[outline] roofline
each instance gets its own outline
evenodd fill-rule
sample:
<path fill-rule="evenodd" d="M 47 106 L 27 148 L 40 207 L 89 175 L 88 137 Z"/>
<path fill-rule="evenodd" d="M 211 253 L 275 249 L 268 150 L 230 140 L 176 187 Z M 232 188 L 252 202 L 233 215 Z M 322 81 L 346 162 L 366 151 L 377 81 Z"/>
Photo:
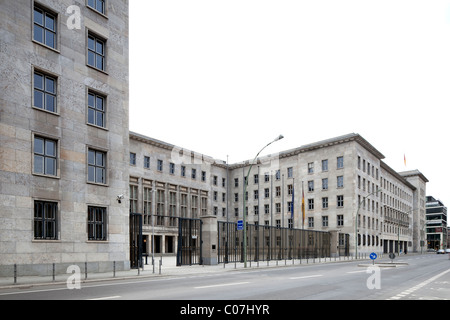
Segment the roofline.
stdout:
<path fill-rule="evenodd" d="M 429 181 L 420 171 L 416 169 L 417 170 L 412 170 L 408 171 L 398 172 L 400 175 L 406 178 L 406 177 L 410 177 L 417 176 L 423 180 L 424 182 L 428 183 Z"/>

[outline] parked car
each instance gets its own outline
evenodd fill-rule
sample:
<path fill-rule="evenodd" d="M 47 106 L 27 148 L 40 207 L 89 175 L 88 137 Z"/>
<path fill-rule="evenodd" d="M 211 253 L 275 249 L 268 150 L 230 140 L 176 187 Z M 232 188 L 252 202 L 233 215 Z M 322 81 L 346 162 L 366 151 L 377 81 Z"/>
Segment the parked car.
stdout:
<path fill-rule="evenodd" d="M 445 254 L 445 250 L 443 249 L 439 249 L 439 251 L 438 249 L 436 253 L 439 254 Z"/>
<path fill-rule="evenodd" d="M 445 249 L 445 253 L 446 253 L 450 254 L 450 248 L 446 248 L 448 249 Z"/>

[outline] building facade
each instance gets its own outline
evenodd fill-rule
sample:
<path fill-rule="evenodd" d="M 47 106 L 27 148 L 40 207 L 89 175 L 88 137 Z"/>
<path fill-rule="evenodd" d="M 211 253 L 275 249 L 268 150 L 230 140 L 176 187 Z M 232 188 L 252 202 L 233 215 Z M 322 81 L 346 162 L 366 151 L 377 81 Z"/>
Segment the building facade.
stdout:
<path fill-rule="evenodd" d="M 90 270 L 109 270 L 114 260 L 117 269 L 129 269 L 132 243 L 130 239 L 130 213 L 142 213 L 144 253 L 174 254 L 177 250 L 178 236 L 177 219 L 211 216 L 222 222 L 235 222 L 243 219 L 244 211 L 250 224 L 341 233 L 338 242 L 347 241 L 351 254 L 357 253 L 405 251 L 420 251 L 425 242 L 425 199 L 427 179 L 419 171 L 397 172 L 383 162 L 384 155 L 358 134 L 348 134 L 259 158 L 249 174 L 248 186 L 244 195 L 244 180 L 250 168 L 249 161 L 232 164 L 129 131 L 129 94 L 128 81 L 129 41 L 128 0 L 81 0 L 67 1 L 45 0 L 0 1 L 0 143 L 0 274 L 14 264 L 31 266 L 27 272 L 40 274 L 51 263 L 63 266 L 88 262 Z M 300 209 L 304 200 L 305 210 Z"/>
<path fill-rule="evenodd" d="M 426 196 L 426 227 L 427 245 L 427 249 L 438 250 L 447 248 L 447 239 L 448 235 L 447 226 L 447 207 L 439 200 L 431 196 Z"/>
<path fill-rule="evenodd" d="M 177 229 L 173 217 L 196 218 L 206 215 L 216 216 L 219 221 L 236 222 L 243 219 L 243 212 L 247 212 L 246 220 L 249 224 L 321 231 L 333 231 L 348 236 L 350 253 L 417 251 L 424 242 L 419 233 L 415 236 L 414 226 L 426 221 L 415 212 L 423 213 L 425 209 L 425 191 L 427 179 L 418 171 L 398 173 L 383 162 L 384 156 L 360 135 L 352 134 L 334 138 L 259 158 L 249 173 L 249 161 L 231 164 L 135 133 L 130 133 L 130 211 L 144 212 L 144 237 L 146 245 L 143 252 L 152 252 L 151 234 L 155 234 L 155 249 L 157 253 L 173 253 L 177 242 Z M 246 192 L 246 206 L 244 209 L 244 179 L 249 174 Z M 157 218 L 151 226 L 152 211 Z M 304 214 L 301 209 L 302 200 L 305 205 Z"/>
<path fill-rule="evenodd" d="M 112 261 L 117 261 L 117 268 L 129 268 L 128 211 L 116 199 L 128 185 L 129 112 L 128 65 L 128 0 L 83 0 L 67 1 L 45 0 L 0 1 L 0 108 L 0 265 L 18 264 L 36 266 L 52 263 L 60 265 L 87 262 L 94 271 L 109 267 Z"/>

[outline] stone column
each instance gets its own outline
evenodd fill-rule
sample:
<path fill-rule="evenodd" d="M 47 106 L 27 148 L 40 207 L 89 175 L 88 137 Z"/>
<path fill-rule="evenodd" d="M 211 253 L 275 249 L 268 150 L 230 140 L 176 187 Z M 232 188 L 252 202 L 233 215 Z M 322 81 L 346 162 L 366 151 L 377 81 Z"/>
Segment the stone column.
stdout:
<path fill-rule="evenodd" d="M 202 247 L 203 265 L 218 265 L 218 225 L 216 216 L 203 216 L 199 218 L 202 220 Z"/>

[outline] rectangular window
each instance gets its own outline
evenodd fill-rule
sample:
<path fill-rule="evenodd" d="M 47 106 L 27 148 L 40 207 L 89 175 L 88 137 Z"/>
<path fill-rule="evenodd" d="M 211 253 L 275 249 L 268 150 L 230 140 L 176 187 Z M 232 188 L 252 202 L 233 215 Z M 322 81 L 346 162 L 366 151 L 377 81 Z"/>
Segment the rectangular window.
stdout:
<path fill-rule="evenodd" d="M 157 160 L 157 171 L 162 172 L 163 170 L 163 161 L 161 160 Z"/>
<path fill-rule="evenodd" d="M 324 178 L 323 180 L 322 178 L 322 190 L 328 190 L 328 178 Z"/>
<path fill-rule="evenodd" d="M 88 6 L 93 9 L 103 14 L 105 14 L 105 0 L 88 0 Z"/>
<path fill-rule="evenodd" d="M 343 188 L 344 186 L 344 180 L 343 176 L 338 176 L 337 179 L 337 188 Z"/>
<path fill-rule="evenodd" d="M 324 160 L 322 160 L 322 171 L 328 171 L 328 159 Z"/>
<path fill-rule="evenodd" d="M 35 201 L 34 204 L 34 240 L 58 240 L 58 222 L 57 218 L 58 204 L 53 202 Z"/>
<path fill-rule="evenodd" d="M 322 216 L 322 227 L 328 227 L 328 216 Z"/>
<path fill-rule="evenodd" d="M 144 156 L 144 167 L 145 169 L 149 169 L 150 167 L 150 157 L 146 156 Z"/>
<path fill-rule="evenodd" d="M 134 165 L 136 165 L 136 153 L 134 153 L 130 152 L 130 165 L 136 166 Z"/>
<path fill-rule="evenodd" d="M 344 196 L 342 195 L 338 195 L 337 198 L 337 207 L 340 208 L 344 207 Z"/>
<path fill-rule="evenodd" d="M 174 163 L 170 163 L 169 166 L 169 170 L 170 174 L 175 174 L 175 165 Z"/>
<path fill-rule="evenodd" d="M 106 153 L 104 152 L 92 149 L 88 149 L 88 182 L 98 183 L 102 184 L 106 184 Z"/>
<path fill-rule="evenodd" d="M 105 46 L 106 42 L 105 40 L 93 35 L 94 34 L 89 34 L 88 37 L 88 65 L 95 68 L 100 70 L 105 71 Z"/>
<path fill-rule="evenodd" d="M 34 107 L 51 112 L 57 113 L 57 79 L 54 77 L 44 74 L 45 73 L 35 71 L 34 74 Z"/>
<path fill-rule="evenodd" d="M 289 167 L 287 170 L 288 178 L 293 178 L 293 167 Z"/>
<path fill-rule="evenodd" d="M 51 48 L 56 49 L 57 45 L 57 35 L 56 37 L 57 29 L 57 15 L 39 7 L 34 7 L 34 20 L 33 39 L 38 42 L 43 44 Z"/>
<path fill-rule="evenodd" d="M 88 240 L 93 241 L 107 241 L 107 225 L 106 208 L 98 207 L 93 207 L 89 206 L 88 209 Z"/>
<path fill-rule="evenodd" d="M 308 181 L 308 190 L 309 192 L 313 192 L 314 190 L 314 181 Z"/>
<path fill-rule="evenodd" d="M 106 127 L 105 120 L 106 119 L 105 114 L 105 101 L 107 99 L 103 96 L 89 91 L 88 96 L 88 123 L 97 126 L 104 128 Z"/>
<path fill-rule="evenodd" d="M 323 197 L 322 200 L 322 207 L 323 209 L 327 209 L 328 207 L 328 197 Z"/>
<path fill-rule="evenodd" d="M 57 141 L 52 140 L 41 137 L 35 136 L 34 139 L 34 173 L 52 176 L 57 176 Z"/>
<path fill-rule="evenodd" d="M 338 157 L 337 160 L 337 169 L 341 169 L 344 168 L 344 157 L 342 156 L 340 157 Z"/>
<path fill-rule="evenodd" d="M 342 215 L 337 215 L 337 226 L 344 226 L 344 216 Z"/>

